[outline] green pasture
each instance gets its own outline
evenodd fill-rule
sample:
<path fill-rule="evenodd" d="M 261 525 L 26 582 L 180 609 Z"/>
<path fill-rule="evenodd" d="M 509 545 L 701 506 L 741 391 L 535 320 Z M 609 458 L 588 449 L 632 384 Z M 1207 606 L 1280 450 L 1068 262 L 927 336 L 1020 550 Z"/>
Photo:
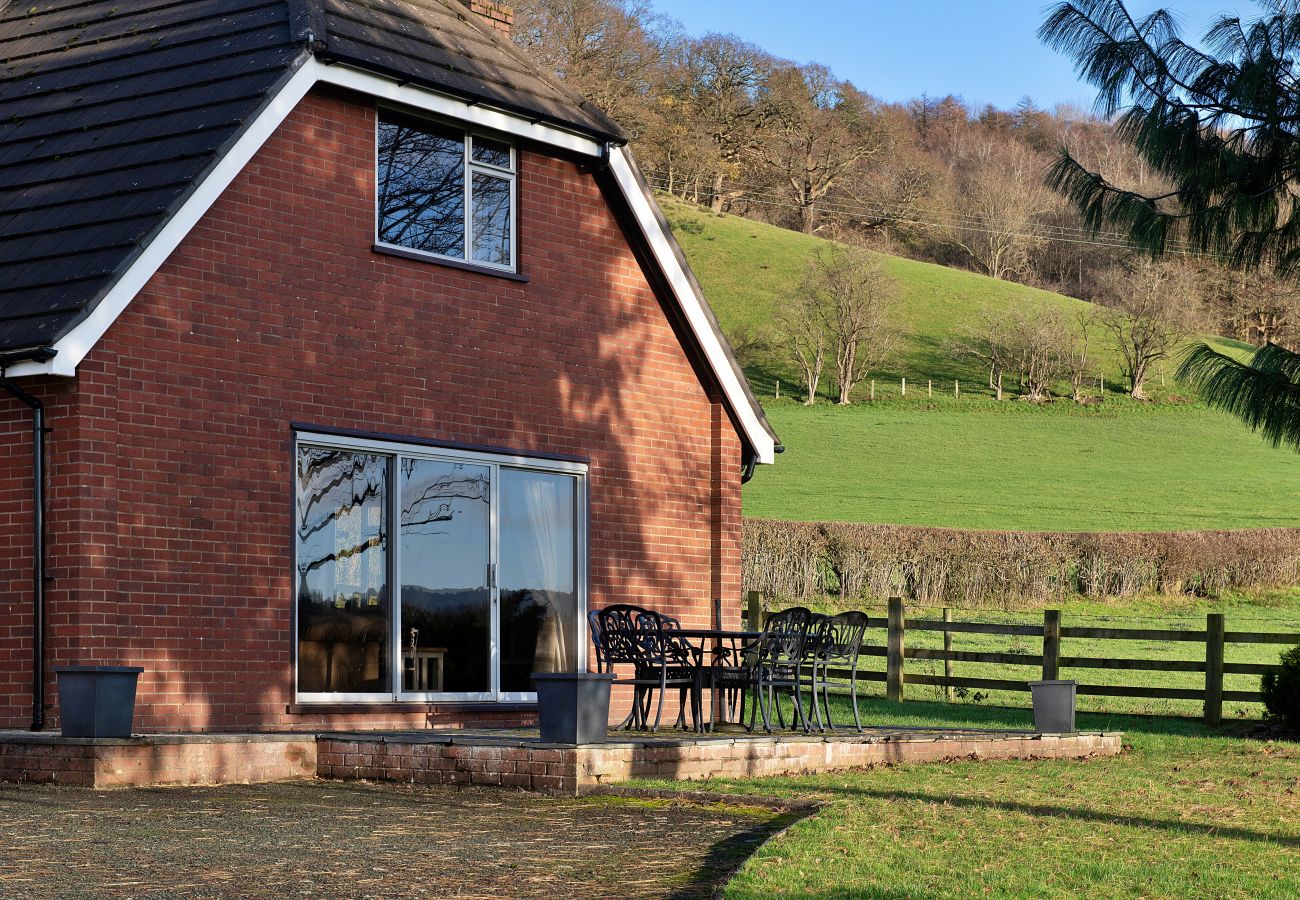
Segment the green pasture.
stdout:
<path fill-rule="evenodd" d="M 1068 531 L 1223 529 L 1300 525 L 1300 457 L 1292 450 L 1272 448 L 1229 416 L 1197 405 L 1143 404 L 1117 399 L 1093 408 L 1063 402 L 1039 409 L 1013 401 L 980 400 L 931 402 L 919 397 L 839 408 L 825 402 L 809 409 L 791 401 L 767 402 L 768 416 L 786 449 L 773 466 L 761 467 L 742 493 L 746 516 L 811 521 L 825 520 L 1015 530 Z"/>
<path fill-rule="evenodd" d="M 1224 723 L 1215 730 L 1204 725 L 1195 701 L 1081 697 L 1079 729 L 1125 733 L 1123 755 L 1085 760 L 956 762 L 906 765 L 834 774 L 681 783 L 645 782 L 650 786 L 821 802 L 822 808 L 761 847 L 730 882 L 723 896 L 737 900 L 764 897 L 876 898 L 1016 897 L 1289 898 L 1300 895 L 1300 745 L 1260 725 L 1261 706 L 1226 703 Z M 1061 605 L 1063 625 L 1203 629 L 1207 611 L 1224 613 L 1228 630 L 1300 632 L 1300 592 L 1292 590 L 1230 596 L 1216 601 L 1157 598 L 1109 603 L 1078 601 Z M 970 692 L 953 702 L 942 702 L 942 688 L 910 685 L 901 704 L 884 700 L 882 683 L 865 683 L 860 706 L 864 725 L 894 728 L 1032 729 L 1028 694 L 1017 692 Z M 1203 649 L 1195 644 L 1066 639 L 1063 655 L 1194 660 Z M 1060 674 L 1087 683 L 1203 687 L 1200 674 L 1074 669 Z M 1042 650 L 1036 638 L 956 634 L 953 649 L 1037 653 Z M 955 663 L 956 676 L 1035 678 L 1032 667 Z M 954 620 L 1041 622 L 1041 612 L 1010 614 L 986 610 L 953 610 Z M 1275 662 L 1285 646 L 1228 646 L 1227 661 Z M 940 634 L 908 631 L 908 646 L 941 648 Z M 942 662 L 907 660 L 906 671 L 942 674 Z M 1258 689 L 1255 676 L 1227 676 L 1227 689 Z M 832 697 L 838 724 L 852 721 L 844 697 Z M 911 616 L 940 618 L 940 610 L 908 608 Z M 863 668 L 883 671 L 884 659 L 867 658 Z M 867 643 L 883 644 L 884 629 L 872 629 Z M 830 600 L 818 607 L 831 613 L 839 608 Z"/>
<path fill-rule="evenodd" d="M 796 292 L 815 253 L 830 246 L 825 240 L 735 216 L 721 215 L 661 196 L 664 211 L 724 330 L 734 339 L 765 334 L 768 346 L 745 355 L 744 366 L 753 387 L 765 398 L 773 395 L 778 378 L 785 393 L 797 389 L 797 375 L 782 346 L 773 321 L 782 300 Z M 875 376 L 896 384 L 901 377 L 922 381 L 930 380 L 950 391 L 956 379 L 967 392 L 987 394 L 987 372 L 977 360 L 955 359 L 945 345 L 977 323 L 984 310 L 998 310 L 1014 303 L 1061 310 L 1070 316 L 1090 310 L 1091 305 L 1073 298 L 940 265 L 884 255 L 885 270 L 897 280 L 901 294 L 896 322 L 902 337 L 893 359 Z M 1098 345 L 1096 366 L 1101 373 L 1119 378 L 1116 354 Z"/>

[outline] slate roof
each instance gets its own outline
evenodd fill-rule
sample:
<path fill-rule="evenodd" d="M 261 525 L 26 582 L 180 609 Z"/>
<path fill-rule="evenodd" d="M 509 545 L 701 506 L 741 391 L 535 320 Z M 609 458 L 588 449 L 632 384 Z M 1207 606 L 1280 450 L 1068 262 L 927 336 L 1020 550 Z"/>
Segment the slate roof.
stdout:
<path fill-rule="evenodd" d="M 509 42 L 482 25 L 454 0 L 13 0 L 0 4 L 0 352 L 52 344 L 81 322 L 309 54 L 491 104 L 603 140 L 623 141 L 619 126 L 542 72 Z"/>

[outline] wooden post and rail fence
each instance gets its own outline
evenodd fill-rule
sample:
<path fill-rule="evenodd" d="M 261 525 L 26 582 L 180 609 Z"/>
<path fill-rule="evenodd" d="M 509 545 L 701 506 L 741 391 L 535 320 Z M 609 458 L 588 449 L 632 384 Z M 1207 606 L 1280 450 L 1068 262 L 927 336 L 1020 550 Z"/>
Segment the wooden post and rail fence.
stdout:
<path fill-rule="evenodd" d="M 944 609 L 942 619 L 909 618 L 901 598 L 890 598 L 886 617 L 868 616 L 868 629 L 884 628 L 885 645 L 865 644 L 861 649 L 862 656 L 886 658 L 885 672 L 858 669 L 859 681 L 884 681 L 887 699 L 902 702 L 907 684 L 940 686 L 950 701 L 953 688 L 1029 692 L 1029 680 L 1058 680 L 1061 668 L 1204 673 L 1204 688 L 1186 688 L 1078 683 L 1078 695 L 1191 700 L 1203 701 L 1205 721 L 1212 726 L 1221 723 L 1223 702 L 1262 702 L 1259 691 L 1225 690 L 1224 675 L 1258 675 L 1281 671 L 1280 665 L 1225 662 L 1225 645 L 1300 645 L 1300 633 L 1228 631 L 1223 613 L 1208 613 L 1204 630 L 1121 627 L 1077 627 L 1064 625 L 1060 610 L 1044 610 L 1042 624 L 1029 624 L 953 621 L 950 609 Z M 1062 642 L 1069 639 L 1171 642 L 1203 646 L 1204 660 L 1168 660 L 1062 655 Z M 1041 654 L 952 650 L 952 634 L 1009 635 L 1041 639 Z M 954 662 L 1024 666 L 1038 670 L 1025 680 L 955 676 Z M 908 632 L 940 632 L 943 636 L 943 650 L 907 647 Z M 943 661 L 944 676 L 906 672 L 906 660 Z M 752 591 L 749 597 L 749 623 L 757 628 L 764 619 L 761 595 Z"/>

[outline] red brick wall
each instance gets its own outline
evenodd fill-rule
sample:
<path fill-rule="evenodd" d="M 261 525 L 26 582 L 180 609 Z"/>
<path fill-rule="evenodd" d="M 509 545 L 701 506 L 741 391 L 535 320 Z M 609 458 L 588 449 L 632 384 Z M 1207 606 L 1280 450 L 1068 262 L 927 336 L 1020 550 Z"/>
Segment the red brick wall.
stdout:
<path fill-rule="evenodd" d="M 675 612 L 691 625 L 709 624 L 712 598 L 723 597 L 729 624 L 739 615 L 740 439 L 688 360 L 592 179 L 571 163 L 523 151 L 520 166 L 519 258 L 527 284 L 373 252 L 373 109 L 341 95 L 312 93 L 256 156 L 80 367 L 75 386 L 51 386 L 52 535 L 51 662 L 143 664 L 138 727 L 239 729 L 363 724 L 348 713 L 291 715 L 291 421 L 590 457 L 590 602 L 638 601 Z M 0 567 L 6 616 L 0 624 L 0 728 L 27 725 L 28 537 L 26 416 L 0 399 L 0 541 L 8 552 Z M 413 715 L 388 714 L 381 724 L 430 722 L 426 708 Z"/>

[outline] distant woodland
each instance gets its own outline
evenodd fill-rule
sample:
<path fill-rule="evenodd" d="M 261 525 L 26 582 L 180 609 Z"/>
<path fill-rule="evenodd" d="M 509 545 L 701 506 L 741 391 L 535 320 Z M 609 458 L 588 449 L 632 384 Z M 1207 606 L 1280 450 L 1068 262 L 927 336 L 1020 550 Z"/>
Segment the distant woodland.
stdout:
<path fill-rule="evenodd" d="M 1045 185 L 1044 174 L 1063 146 L 1114 184 L 1153 194 L 1162 186 L 1107 123 L 1081 108 L 1041 108 L 1027 95 L 1011 109 L 971 106 L 955 93 L 889 104 L 871 96 L 870 87 L 840 79 L 824 64 L 785 61 L 735 35 L 690 36 L 643 0 L 515 0 L 514 40 L 625 127 L 640 164 L 657 189 L 702 206 L 885 252 L 977 271 L 992 277 L 1041 287 L 1113 307 L 1124 305 L 1129 274 L 1145 265 L 1120 236 L 1086 230 L 1078 212 Z M 1174 255 L 1168 277 L 1180 285 L 1180 307 L 1204 329 L 1253 343 L 1300 344 L 1300 289 L 1269 274 L 1231 271 L 1214 258 Z"/>

